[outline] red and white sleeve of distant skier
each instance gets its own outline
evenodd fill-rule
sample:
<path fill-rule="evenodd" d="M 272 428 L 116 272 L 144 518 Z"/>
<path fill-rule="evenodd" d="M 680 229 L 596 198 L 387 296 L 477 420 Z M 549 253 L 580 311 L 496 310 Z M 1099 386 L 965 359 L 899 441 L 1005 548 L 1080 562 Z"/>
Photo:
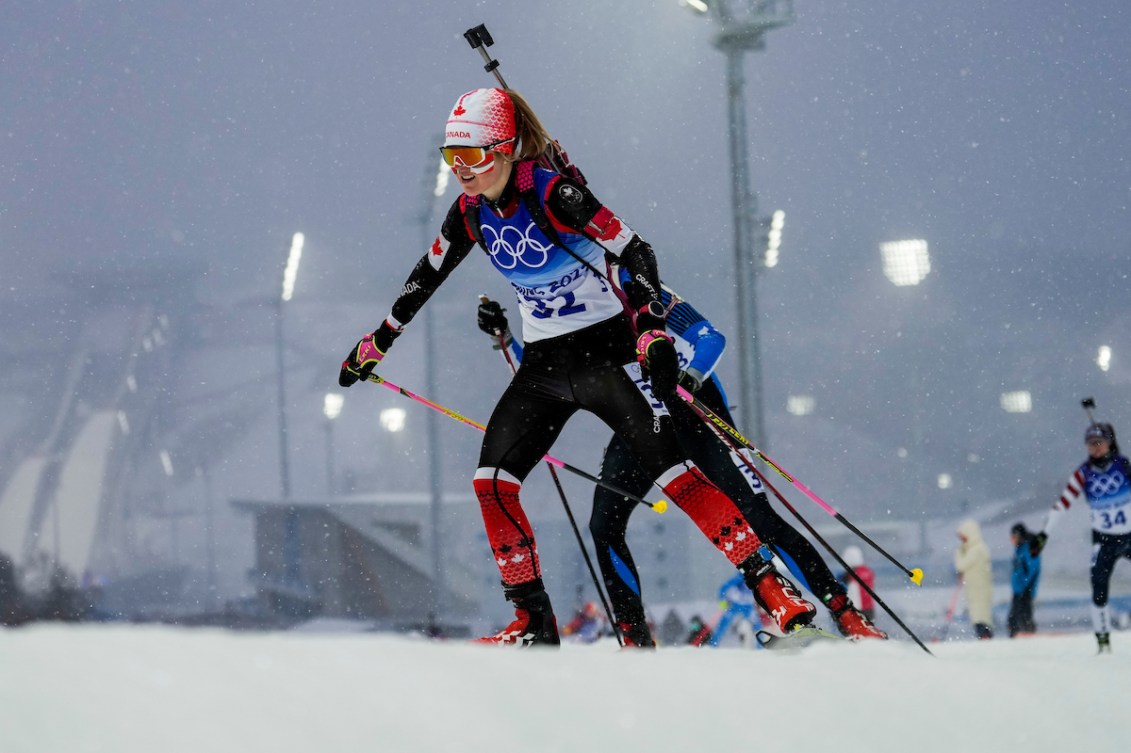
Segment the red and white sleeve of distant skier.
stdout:
<path fill-rule="evenodd" d="M 1051 532 L 1053 528 L 1066 511 L 1075 503 L 1085 499 L 1085 478 L 1081 469 L 1077 469 L 1069 479 L 1063 492 L 1051 509 L 1043 530 L 1047 534 Z"/>

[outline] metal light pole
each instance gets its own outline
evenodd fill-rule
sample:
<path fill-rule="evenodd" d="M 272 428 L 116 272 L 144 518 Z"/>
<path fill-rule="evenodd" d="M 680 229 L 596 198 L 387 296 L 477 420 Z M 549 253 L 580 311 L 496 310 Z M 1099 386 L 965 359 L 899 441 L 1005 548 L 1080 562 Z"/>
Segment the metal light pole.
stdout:
<path fill-rule="evenodd" d="M 333 429 L 334 420 L 340 415 L 344 404 L 344 396 L 338 393 L 326 393 L 324 397 L 323 412 L 326 419 L 325 423 L 326 443 L 326 489 L 328 497 L 332 497 L 336 492 L 334 456 Z"/>
<path fill-rule="evenodd" d="M 929 250 L 927 241 L 920 239 L 913 239 L 883 243 L 880 247 L 885 275 L 896 287 L 909 288 L 919 285 L 930 272 Z M 911 423 L 913 452 L 903 459 L 905 473 L 909 472 L 909 463 L 914 462 L 921 466 L 925 460 L 925 456 L 921 418 L 921 403 L 922 385 L 918 354 L 912 352 L 911 363 L 911 377 L 913 397 Z M 924 470 L 920 468 L 913 471 L 913 481 L 910 485 L 918 498 L 919 526 L 919 547 L 921 555 L 926 556 L 929 550 L 927 524 L 929 510 L 926 497 L 926 491 L 922 482 Z"/>
<path fill-rule="evenodd" d="M 207 588 L 208 594 L 207 605 L 210 610 L 216 606 L 219 597 L 218 590 L 216 564 L 216 545 L 214 503 L 214 493 L 210 473 L 206 465 L 202 464 L 196 470 L 197 475 L 201 477 L 204 486 L 206 503 L 205 512 L 206 557 L 207 569 Z"/>
<path fill-rule="evenodd" d="M 428 410 L 426 418 L 426 432 L 429 455 L 431 552 L 431 567 L 434 587 L 430 595 L 428 608 L 430 620 L 442 624 L 444 606 L 443 593 L 446 588 L 446 581 L 442 557 L 442 471 L 438 413 Z M 435 238 L 432 220 L 436 206 L 445 193 L 451 173 L 442 159 L 432 150 L 429 154 L 430 158 L 424 175 L 425 201 L 419 218 L 424 246 L 429 247 Z M 434 317 L 432 307 L 426 307 L 423 313 L 425 341 L 424 360 L 425 383 L 428 395 L 437 395 L 435 358 Z"/>
<path fill-rule="evenodd" d="M 284 358 L 285 343 L 284 339 L 283 304 L 292 298 L 304 242 L 304 235 L 297 231 L 293 236 L 283 277 L 281 294 L 276 303 L 276 361 L 278 397 L 278 412 L 281 494 L 284 500 L 291 498 L 291 489 L 288 445 L 287 436 Z"/>
<path fill-rule="evenodd" d="M 297 231 L 293 236 L 283 276 L 281 296 L 277 299 L 276 326 L 276 345 L 280 466 L 282 500 L 289 502 L 291 495 L 291 487 L 286 416 L 284 342 L 284 304 L 290 300 L 293 294 L 304 243 L 304 235 Z M 284 512 L 284 577 L 288 583 L 296 584 L 301 581 L 301 548 L 298 513 L 289 505 Z"/>
<path fill-rule="evenodd" d="M 732 170 L 731 187 L 734 220 L 734 248 L 736 311 L 736 337 L 740 398 L 738 407 L 740 422 L 762 446 L 767 445 L 762 405 L 763 397 L 757 322 L 756 287 L 758 261 L 755 256 L 753 225 L 757 201 L 750 188 L 750 181 L 743 66 L 745 52 L 765 48 L 764 36 L 767 31 L 787 25 L 794 20 L 792 0 L 684 0 L 684 4 L 701 14 L 710 13 L 721 27 L 712 44 L 726 55 L 729 150 Z"/>

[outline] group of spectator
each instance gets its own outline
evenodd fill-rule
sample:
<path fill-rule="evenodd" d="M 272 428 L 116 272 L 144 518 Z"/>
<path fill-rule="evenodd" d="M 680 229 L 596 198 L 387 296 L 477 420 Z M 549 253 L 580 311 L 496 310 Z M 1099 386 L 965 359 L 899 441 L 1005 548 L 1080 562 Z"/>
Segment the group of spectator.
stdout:
<path fill-rule="evenodd" d="M 993 637 L 992 603 L 992 571 L 990 550 L 983 537 L 980 527 L 975 519 L 965 519 L 957 529 L 959 544 L 955 552 L 954 562 L 959 581 L 959 588 L 965 588 L 969 618 L 978 639 L 989 639 Z M 1036 632 L 1033 610 L 1040 574 L 1040 552 L 1042 544 L 1038 534 L 1029 531 L 1021 521 L 1011 527 L 1010 538 L 1012 548 L 1011 581 L 1012 598 L 1007 621 L 1008 631 L 1011 638 Z"/>

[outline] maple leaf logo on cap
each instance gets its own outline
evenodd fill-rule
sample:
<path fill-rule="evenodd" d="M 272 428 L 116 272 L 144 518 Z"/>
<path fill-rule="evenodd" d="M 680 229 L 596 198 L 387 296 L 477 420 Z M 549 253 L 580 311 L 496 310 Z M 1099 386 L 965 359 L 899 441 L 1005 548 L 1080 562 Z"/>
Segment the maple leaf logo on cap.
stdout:
<path fill-rule="evenodd" d="M 467 110 L 463 106 L 463 101 L 468 97 L 475 93 L 474 90 L 473 92 L 469 92 L 461 96 L 451 114 L 454 117 L 458 117 L 466 114 Z"/>

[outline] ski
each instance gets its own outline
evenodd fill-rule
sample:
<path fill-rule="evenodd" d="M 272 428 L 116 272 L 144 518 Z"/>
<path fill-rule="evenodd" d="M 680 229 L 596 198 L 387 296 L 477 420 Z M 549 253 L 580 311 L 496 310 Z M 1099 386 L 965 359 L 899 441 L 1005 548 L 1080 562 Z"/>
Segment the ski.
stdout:
<path fill-rule="evenodd" d="M 843 643 L 846 639 L 833 633 L 814 626 L 802 626 L 785 635 L 778 635 L 762 630 L 756 632 L 756 638 L 762 648 L 773 650 L 799 650 L 817 642 L 834 641 Z"/>

